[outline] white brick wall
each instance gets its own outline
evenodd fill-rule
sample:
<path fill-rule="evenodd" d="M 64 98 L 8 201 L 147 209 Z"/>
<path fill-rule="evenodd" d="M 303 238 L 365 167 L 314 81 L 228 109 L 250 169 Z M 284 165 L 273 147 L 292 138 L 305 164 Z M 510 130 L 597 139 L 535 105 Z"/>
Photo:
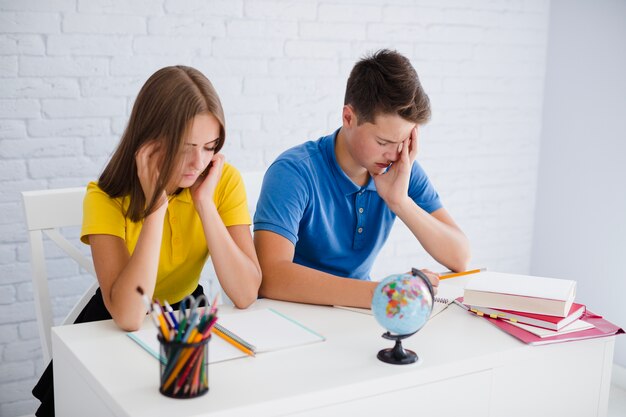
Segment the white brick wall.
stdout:
<path fill-rule="evenodd" d="M 306 140 L 315 139 L 338 128 L 346 79 L 354 62 L 367 51 L 385 47 L 395 48 L 411 58 L 433 103 L 433 121 L 422 130 L 420 159 L 439 190 L 445 205 L 472 240 L 474 265 L 510 272 L 528 272 L 534 209 L 547 37 L 548 0 L 421 1 L 383 0 L 295 0 L 291 1 L 247 0 L 195 1 L 157 0 L 0 0 L 0 227 L 0 415 L 9 417 L 33 412 L 36 405 L 29 392 L 43 369 L 35 320 L 25 227 L 22 218 L 19 191 L 82 185 L 98 175 L 121 134 L 137 91 L 149 75 L 162 66 L 176 64 L 193 65 L 209 76 L 223 99 L 228 126 L 227 159 L 243 170 L 265 169 L 282 150 Z M 409 232 L 399 223 L 373 272 L 377 278 L 415 265 L 441 269 L 419 249 Z M 76 267 L 53 250 L 49 264 L 55 308 L 59 318 L 72 305 L 87 283 Z"/>

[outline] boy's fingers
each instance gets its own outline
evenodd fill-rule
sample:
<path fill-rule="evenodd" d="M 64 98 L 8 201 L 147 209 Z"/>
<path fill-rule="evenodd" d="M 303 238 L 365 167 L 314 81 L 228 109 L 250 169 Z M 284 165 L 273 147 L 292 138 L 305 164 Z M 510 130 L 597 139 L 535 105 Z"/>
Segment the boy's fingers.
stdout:
<path fill-rule="evenodd" d="M 411 131 L 411 135 L 410 140 L 411 138 L 410 155 L 411 159 L 414 159 L 418 153 L 419 147 L 418 126 L 417 126 Z"/>

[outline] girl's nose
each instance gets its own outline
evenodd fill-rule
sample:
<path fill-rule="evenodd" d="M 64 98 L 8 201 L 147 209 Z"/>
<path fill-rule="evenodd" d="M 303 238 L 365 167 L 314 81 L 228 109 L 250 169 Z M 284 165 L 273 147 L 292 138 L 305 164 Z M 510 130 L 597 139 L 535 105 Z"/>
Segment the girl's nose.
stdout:
<path fill-rule="evenodd" d="M 202 152 L 202 148 L 198 148 L 200 149 L 194 149 L 194 150 L 191 155 L 191 162 L 190 160 L 191 165 L 194 169 L 201 170 L 203 167 Z"/>

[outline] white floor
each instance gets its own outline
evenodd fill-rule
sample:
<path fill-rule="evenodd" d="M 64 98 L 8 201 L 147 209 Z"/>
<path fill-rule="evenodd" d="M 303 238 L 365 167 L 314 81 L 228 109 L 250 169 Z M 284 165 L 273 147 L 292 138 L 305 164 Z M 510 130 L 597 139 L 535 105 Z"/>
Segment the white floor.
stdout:
<path fill-rule="evenodd" d="M 626 416 L 626 390 L 620 388 L 615 385 L 612 385 L 610 391 L 608 412 L 607 417 L 622 417 Z"/>

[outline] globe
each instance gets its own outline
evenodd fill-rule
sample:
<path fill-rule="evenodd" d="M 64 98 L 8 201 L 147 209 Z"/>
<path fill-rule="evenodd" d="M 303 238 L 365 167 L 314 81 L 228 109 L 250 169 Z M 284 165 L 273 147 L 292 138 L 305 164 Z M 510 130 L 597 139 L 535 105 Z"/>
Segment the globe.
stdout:
<path fill-rule="evenodd" d="M 418 357 L 413 351 L 403 348 L 401 340 L 410 336 L 416 332 L 426 323 L 432 311 L 433 303 L 433 290 L 429 280 L 421 271 L 414 269 L 411 274 L 399 274 L 390 276 L 381 281 L 376 288 L 372 300 L 372 311 L 379 324 L 388 331 L 381 337 L 395 341 L 395 346 L 378 352 L 377 358 L 384 362 L 396 365 L 405 365 L 414 363 L 418 361 Z"/>
<path fill-rule="evenodd" d="M 433 295 L 426 277 L 421 275 L 401 274 L 392 275 L 382 280 L 375 289 L 372 301 L 372 311 L 379 324 L 392 334 L 401 335 L 413 334 L 419 330 L 426 322 L 430 316 L 433 305 Z"/>

